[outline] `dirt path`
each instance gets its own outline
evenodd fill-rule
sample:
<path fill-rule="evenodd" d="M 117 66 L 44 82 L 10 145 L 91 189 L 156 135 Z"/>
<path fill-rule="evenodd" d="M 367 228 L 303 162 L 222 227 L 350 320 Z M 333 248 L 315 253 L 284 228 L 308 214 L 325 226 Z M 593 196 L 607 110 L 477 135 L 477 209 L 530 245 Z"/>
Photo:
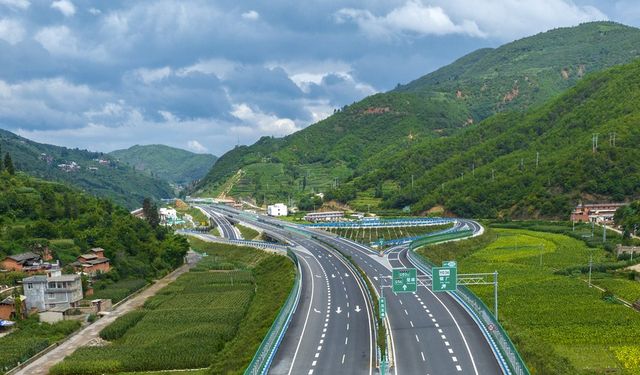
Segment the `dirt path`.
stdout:
<path fill-rule="evenodd" d="M 183 265 L 164 278 L 158 281 L 140 293 L 117 307 L 108 315 L 89 325 L 62 343 L 57 347 L 14 374 L 17 375 L 44 375 L 48 374 L 50 368 L 72 353 L 78 348 L 84 346 L 92 340 L 98 337 L 100 331 L 119 317 L 130 311 L 142 306 L 145 300 L 154 295 L 161 289 L 189 270 L 190 265 Z"/>

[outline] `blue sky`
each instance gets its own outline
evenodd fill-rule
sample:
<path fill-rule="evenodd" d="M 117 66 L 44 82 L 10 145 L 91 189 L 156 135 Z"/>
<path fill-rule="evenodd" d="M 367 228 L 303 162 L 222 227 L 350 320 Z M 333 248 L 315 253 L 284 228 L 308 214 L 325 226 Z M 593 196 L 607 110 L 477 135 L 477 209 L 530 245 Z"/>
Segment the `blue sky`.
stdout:
<path fill-rule="evenodd" d="M 262 135 L 283 136 L 325 118 L 336 108 L 417 78 L 477 48 L 495 46 L 552 28 L 596 20 L 612 20 L 635 26 L 640 24 L 640 4 L 632 0 L 611 1 L 527 0 L 464 0 L 230 1 L 183 1 L 0 0 L 0 127 L 40 142 L 107 152 L 137 144 L 161 143 L 194 151 L 220 155 L 237 144 L 251 144 Z"/>

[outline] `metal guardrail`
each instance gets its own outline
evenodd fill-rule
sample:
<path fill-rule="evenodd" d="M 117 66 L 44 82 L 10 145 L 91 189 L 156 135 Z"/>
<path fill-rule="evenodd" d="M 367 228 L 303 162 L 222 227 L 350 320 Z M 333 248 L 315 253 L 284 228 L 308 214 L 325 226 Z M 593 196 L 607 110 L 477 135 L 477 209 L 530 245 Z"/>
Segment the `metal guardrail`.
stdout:
<path fill-rule="evenodd" d="M 489 342 L 498 360 L 506 374 L 523 375 L 529 375 L 530 373 L 526 365 L 506 332 L 482 300 L 475 295 L 470 289 L 464 286 L 458 286 L 457 292 L 449 292 L 472 316 Z M 431 268 L 436 265 L 418 254 L 414 253 L 415 248 L 425 245 L 424 243 L 417 245 L 411 244 L 407 253 L 410 261 L 419 266 L 423 272 L 426 271 L 430 273 Z"/>
<path fill-rule="evenodd" d="M 438 225 L 451 223 L 456 221 L 455 219 L 443 218 L 415 218 L 413 219 L 381 219 L 371 220 L 349 221 L 340 221 L 309 224 L 305 224 L 304 227 L 319 228 L 355 228 L 396 227 L 427 226 Z"/>
<path fill-rule="evenodd" d="M 287 254 L 292 260 L 296 267 L 296 275 L 293 288 L 284 304 L 255 354 L 251 362 L 243 374 L 247 375 L 261 375 L 267 373 L 288 327 L 297 308 L 300 299 L 301 291 L 301 275 L 298 261 L 296 255 L 289 249 L 287 249 Z"/>

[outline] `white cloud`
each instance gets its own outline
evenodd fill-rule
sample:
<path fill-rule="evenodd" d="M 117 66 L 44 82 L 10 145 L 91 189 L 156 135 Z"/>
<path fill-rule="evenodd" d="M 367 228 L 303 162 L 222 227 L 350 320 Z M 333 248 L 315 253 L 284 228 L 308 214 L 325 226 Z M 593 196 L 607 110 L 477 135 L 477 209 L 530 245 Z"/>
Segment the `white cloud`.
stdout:
<path fill-rule="evenodd" d="M 136 70 L 135 73 L 140 80 L 146 84 L 150 84 L 155 82 L 160 81 L 170 76 L 173 70 L 169 67 L 163 67 L 161 68 L 153 69 L 141 68 Z"/>
<path fill-rule="evenodd" d="M 505 0 L 498 2 L 491 0 L 431 0 L 435 4 L 442 7 L 453 19 L 469 19 L 476 23 L 482 32 L 488 36 L 507 41 L 541 32 L 553 28 L 567 26 L 573 26 L 584 22 L 609 19 L 606 15 L 594 6 L 576 4 L 570 0 Z"/>
<path fill-rule="evenodd" d="M 69 17 L 75 15 L 76 11 L 76 9 L 74 5 L 71 1 L 67 0 L 56 0 L 58 1 L 53 1 L 52 5 L 51 3 L 51 8 L 56 9 L 62 13 L 65 17 Z"/>
<path fill-rule="evenodd" d="M 208 149 L 199 142 L 196 140 L 191 140 L 187 142 L 187 148 L 192 151 L 196 153 L 207 153 Z"/>
<path fill-rule="evenodd" d="M 240 130 L 243 128 L 250 128 L 253 132 L 258 131 L 263 135 L 282 136 L 287 135 L 299 130 L 294 121 L 287 118 L 280 118 L 274 115 L 264 113 L 260 111 L 255 111 L 245 103 L 233 105 L 233 109 L 230 114 L 243 122 L 243 126 L 233 128 L 236 130 Z"/>
<path fill-rule="evenodd" d="M 474 21 L 466 19 L 456 25 L 442 7 L 425 5 L 419 0 L 410 0 L 401 6 L 392 10 L 384 16 L 376 16 L 367 10 L 348 8 L 343 8 L 336 13 L 336 22 L 341 23 L 349 21 L 355 22 L 362 31 L 373 38 L 397 36 L 399 34 L 432 35 L 463 34 L 478 37 L 485 36 Z"/>
<path fill-rule="evenodd" d="M 0 5 L 4 5 L 11 8 L 17 9 L 24 10 L 28 9 L 30 5 L 30 1 L 26 0 L 0 0 Z"/>
<path fill-rule="evenodd" d="M 103 12 L 100 9 L 94 8 L 93 7 L 88 9 L 88 12 L 93 15 L 99 15 Z"/>
<path fill-rule="evenodd" d="M 14 45 L 22 41 L 24 37 L 25 31 L 20 22 L 16 20 L 10 19 L 0 19 L 0 39 L 4 40 L 10 44 Z"/>
<path fill-rule="evenodd" d="M 241 16 L 243 19 L 250 20 L 254 21 L 259 19 L 260 16 L 258 12 L 254 10 L 250 10 L 241 14 Z"/>
<path fill-rule="evenodd" d="M 55 55 L 75 55 L 78 53 L 77 40 L 70 30 L 67 26 L 53 26 L 51 27 L 46 27 L 37 32 L 34 38 L 37 41 L 46 49 L 51 53 Z"/>
<path fill-rule="evenodd" d="M 193 73 L 214 74 L 220 79 L 224 79 L 238 67 L 238 64 L 232 61 L 225 59 L 216 58 L 212 59 L 200 60 L 197 63 L 180 69 L 176 71 L 176 76 L 183 77 Z"/>

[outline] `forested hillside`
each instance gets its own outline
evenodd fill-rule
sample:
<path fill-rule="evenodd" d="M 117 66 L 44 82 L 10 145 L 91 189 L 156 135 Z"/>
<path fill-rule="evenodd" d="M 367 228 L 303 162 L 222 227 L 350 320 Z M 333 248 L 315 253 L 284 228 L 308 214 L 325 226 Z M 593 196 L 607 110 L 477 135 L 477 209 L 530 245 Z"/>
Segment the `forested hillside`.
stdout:
<path fill-rule="evenodd" d="M 112 157 L 101 153 L 37 143 L 4 130 L 0 129 L 0 147 L 3 153 L 7 150 L 12 156 L 16 168 L 32 176 L 55 181 L 64 182 L 99 197 L 111 198 L 114 202 L 131 209 L 139 207 L 144 197 L 150 197 L 154 199 L 167 198 L 174 196 L 173 190 L 168 183 L 136 171 L 131 167 L 125 164 L 116 162 Z"/>
<path fill-rule="evenodd" d="M 327 191 L 337 186 L 347 189 L 344 183 L 381 166 L 379 162 L 430 140 L 452 136 L 462 131 L 479 127 L 481 121 L 497 113 L 516 112 L 507 116 L 520 116 L 526 111 L 533 110 L 581 80 L 586 74 L 631 61 L 639 55 L 640 30 L 611 22 L 594 22 L 570 28 L 556 29 L 517 41 L 495 49 L 482 49 L 465 56 L 449 65 L 388 93 L 374 95 L 338 110 L 329 118 L 282 139 L 263 138 L 253 145 L 237 147 L 221 157 L 197 188 L 199 194 L 215 194 L 224 188 L 235 196 L 254 197 L 259 202 L 286 198 L 291 195 L 300 197 L 312 191 Z M 398 182 L 389 180 L 377 194 L 399 188 Z M 349 194 L 373 198 L 371 192 L 364 193 L 356 189 Z M 233 184 L 227 182 L 231 176 L 237 177 Z"/>
<path fill-rule="evenodd" d="M 387 207 L 402 207 L 410 205 L 413 211 L 423 211 L 440 204 L 457 215 L 479 217 L 567 217 L 573 205 L 581 201 L 622 201 L 640 198 L 640 126 L 640 61 L 593 74 L 557 98 L 526 114 L 515 112 L 496 115 L 473 127 L 447 138 L 419 140 L 402 150 L 382 154 L 376 166 L 354 180 L 351 184 L 328 194 L 343 201 L 354 199 L 357 191 L 369 191 L 383 199 L 383 205 Z M 385 182 L 393 181 L 396 189 L 384 189 Z M 599 138 L 595 148 L 594 134 Z"/>
<path fill-rule="evenodd" d="M 209 154 L 197 154 L 184 150 L 163 145 L 136 145 L 124 150 L 117 150 L 109 153 L 113 158 L 134 167 L 137 171 L 142 171 L 149 175 L 179 186 L 186 186 L 193 182 L 202 178 L 214 164 L 217 158 Z"/>
<path fill-rule="evenodd" d="M 0 256 L 2 260 L 6 255 L 41 249 L 46 246 L 51 249 L 55 258 L 61 260 L 64 266 L 76 260 L 76 257 L 94 247 L 102 247 L 115 268 L 109 277 L 114 280 L 122 278 L 149 279 L 156 277 L 181 264 L 188 247 L 186 240 L 161 227 L 152 228 L 146 221 L 134 217 L 126 210 L 113 204 L 108 200 L 93 197 L 70 188 L 62 184 L 39 180 L 20 173 L 12 175 L 6 172 L 0 172 Z"/>

